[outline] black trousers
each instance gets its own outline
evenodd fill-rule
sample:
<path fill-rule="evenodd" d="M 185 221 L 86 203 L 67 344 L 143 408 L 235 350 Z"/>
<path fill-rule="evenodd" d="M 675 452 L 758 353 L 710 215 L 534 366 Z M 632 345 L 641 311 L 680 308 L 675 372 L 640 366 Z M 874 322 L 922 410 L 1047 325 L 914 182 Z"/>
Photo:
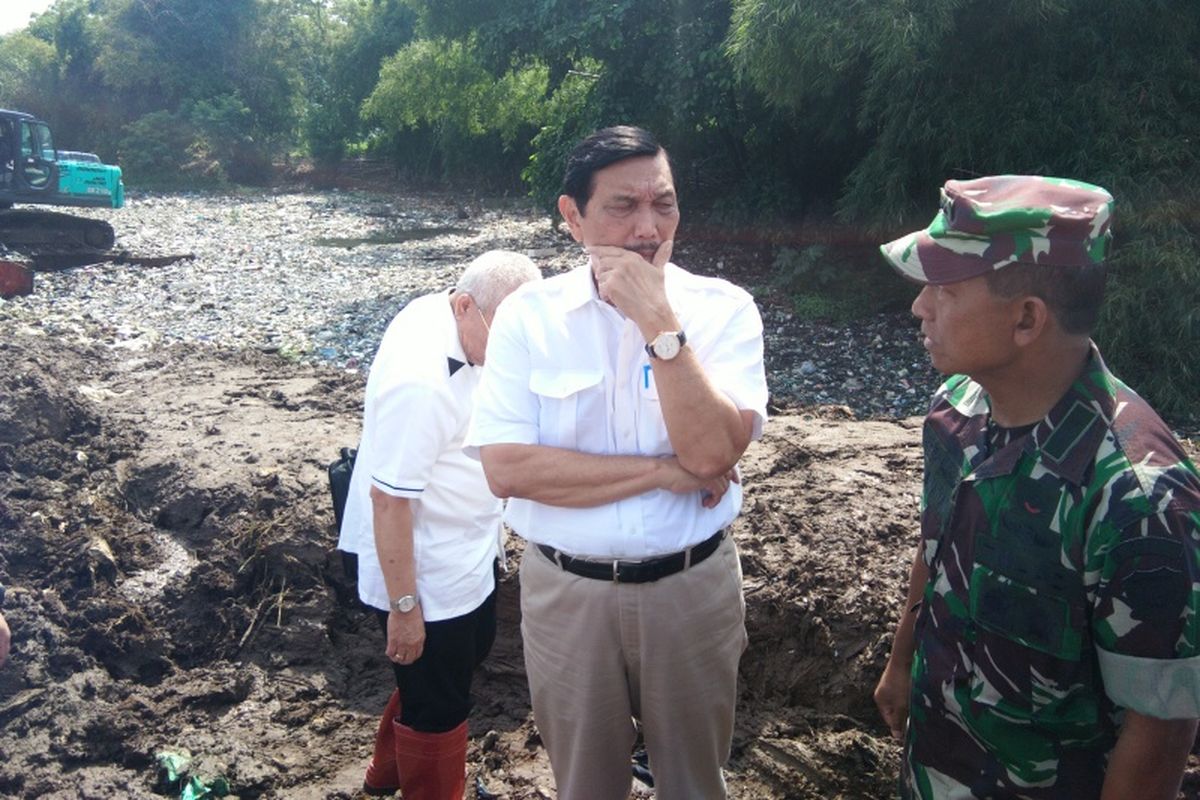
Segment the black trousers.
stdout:
<path fill-rule="evenodd" d="M 473 704 L 470 693 L 473 671 L 486 658 L 494 642 L 496 630 L 496 592 L 495 588 L 481 605 L 466 614 L 450 619 L 425 623 L 426 640 L 421 657 L 408 666 L 391 663 L 401 700 L 401 724 L 420 732 L 439 733 L 451 730 L 467 720 Z M 388 612 L 375 610 L 386 644 Z"/>

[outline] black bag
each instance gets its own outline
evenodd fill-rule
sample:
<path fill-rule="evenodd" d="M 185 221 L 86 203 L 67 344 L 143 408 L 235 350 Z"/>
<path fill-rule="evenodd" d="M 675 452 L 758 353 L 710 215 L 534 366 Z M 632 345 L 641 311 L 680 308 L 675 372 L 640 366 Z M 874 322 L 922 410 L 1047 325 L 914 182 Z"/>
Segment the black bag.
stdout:
<path fill-rule="evenodd" d="M 336 524 L 339 532 L 341 528 L 344 510 L 347 501 L 352 475 L 357 453 L 356 449 L 344 447 L 340 449 L 340 457 L 328 465 L 328 473 Z"/>

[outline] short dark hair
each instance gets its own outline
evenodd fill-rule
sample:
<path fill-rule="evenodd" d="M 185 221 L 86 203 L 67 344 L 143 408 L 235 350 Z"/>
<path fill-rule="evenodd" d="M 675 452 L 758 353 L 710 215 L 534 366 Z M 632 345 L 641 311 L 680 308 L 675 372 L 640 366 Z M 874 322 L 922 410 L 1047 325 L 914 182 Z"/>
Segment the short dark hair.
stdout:
<path fill-rule="evenodd" d="M 1106 264 L 1102 262 L 1080 266 L 1061 267 L 1019 263 L 1014 263 L 986 273 L 986 281 L 990 291 L 996 295 L 1007 298 L 1031 294 L 1043 300 L 1065 332 L 1077 335 L 1089 335 L 1095 327 L 1102 305 L 1107 274 Z"/>
<path fill-rule="evenodd" d="M 576 145 L 567 158 L 562 190 L 563 194 L 571 196 L 582 215 L 594 188 L 594 176 L 596 172 L 619 161 L 634 157 L 655 156 L 666 151 L 648 131 L 635 126 L 621 125 L 598 130 Z M 668 169 L 670 164 L 668 155 Z"/>

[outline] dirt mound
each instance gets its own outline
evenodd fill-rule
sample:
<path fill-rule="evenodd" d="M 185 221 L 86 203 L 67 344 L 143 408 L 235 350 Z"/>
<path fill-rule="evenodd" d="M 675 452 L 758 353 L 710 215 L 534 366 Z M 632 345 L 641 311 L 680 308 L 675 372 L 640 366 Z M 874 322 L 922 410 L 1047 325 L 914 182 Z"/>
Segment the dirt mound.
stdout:
<path fill-rule="evenodd" d="M 356 797 L 377 717 L 392 686 L 375 623 L 357 607 L 337 555 L 323 469 L 339 447 L 356 441 L 362 386 L 357 376 L 270 356 L 181 347 L 140 351 L 53 338 L 9 327 L 0 348 L 0 574 L 10 591 L 5 611 L 15 634 L 11 661 L 0 672 L 0 795 L 27 798 L 179 796 L 157 761 L 163 751 L 191 755 L 191 774 L 207 783 L 223 777 L 239 797 L 340 798 Z M 830 410 L 776 418 L 745 460 L 746 510 L 734 529 L 743 559 L 751 645 L 743 660 L 739 718 L 729 776 L 732 796 L 743 798 L 871 798 L 891 795 L 898 754 L 876 719 L 869 694 L 884 660 L 915 537 L 920 463 L 918 421 L 863 423 Z M 553 797 L 553 784 L 528 705 L 519 639 L 516 578 L 510 574 L 501 584 L 499 640 L 478 681 L 469 760 L 490 789 L 510 799 Z M 509 567 L 521 557 L 514 540 Z"/>

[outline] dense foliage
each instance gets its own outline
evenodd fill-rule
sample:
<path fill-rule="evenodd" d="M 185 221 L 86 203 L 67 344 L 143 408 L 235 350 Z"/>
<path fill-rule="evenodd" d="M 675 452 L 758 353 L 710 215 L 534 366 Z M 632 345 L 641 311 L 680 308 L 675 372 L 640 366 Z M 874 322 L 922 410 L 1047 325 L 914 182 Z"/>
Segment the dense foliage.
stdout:
<path fill-rule="evenodd" d="M 1175 413 L 1200 413 L 1200 216 L 1200 147 L 1200 8 L 1188 0 L 1015 0 L 1003 4 L 981 0 L 815 0 L 736 0 L 728 48 L 742 75 L 776 105 L 800 118 L 822 117 L 828 127 L 809 134 L 822 136 L 834 158 L 851 167 L 843 173 L 837 208 L 842 219 L 887 232 L 932 215 L 937 186 L 946 178 L 1003 173 L 1038 173 L 1083 178 L 1107 187 L 1117 196 L 1117 242 L 1108 302 L 1097 336 L 1119 374 Z"/>
<path fill-rule="evenodd" d="M 206 185 L 268 181 L 273 163 L 305 155 L 324 165 L 360 154 L 389 159 L 404 177 L 486 190 L 525 189 L 544 209 L 553 207 L 564 153 L 584 134 L 602 124 L 639 123 L 655 131 L 671 150 L 684 203 L 713 221 L 776 234 L 780 285 L 804 299 L 836 292 L 843 282 L 822 280 L 859 257 L 863 245 L 927 220 L 944 178 L 1004 172 L 1050 173 L 1104 184 L 1118 196 L 1118 246 L 1110 301 L 1098 335 L 1117 370 L 1175 414 L 1200 411 L 1200 261 L 1200 155 L 1200 11 L 1193 0 L 1009 0 L 543 0 L 59 0 L 25 30 L 0 38 L 0 103 L 48 118 L 63 148 L 93 150 L 125 166 L 130 184 Z M 869 258 L 858 269 L 882 269 Z"/>

